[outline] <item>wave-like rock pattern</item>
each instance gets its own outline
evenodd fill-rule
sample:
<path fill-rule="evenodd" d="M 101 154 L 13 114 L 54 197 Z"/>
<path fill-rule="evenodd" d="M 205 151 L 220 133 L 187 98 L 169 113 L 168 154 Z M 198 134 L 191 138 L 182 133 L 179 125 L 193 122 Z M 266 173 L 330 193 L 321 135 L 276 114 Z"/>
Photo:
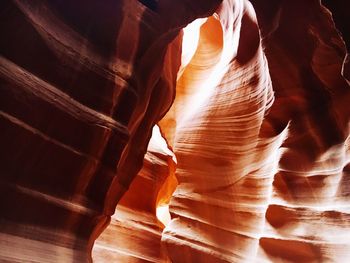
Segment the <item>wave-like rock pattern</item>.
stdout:
<path fill-rule="evenodd" d="M 347 10 L 341 2 L 321 1 L 331 9 L 326 9 L 319 0 L 274 1 L 250 0 L 139 0 L 104 1 L 26 0 L 5 0 L 0 3 L 1 32 L 0 54 L 0 262 L 89 262 L 94 241 L 105 227 L 109 226 L 96 242 L 93 258 L 98 262 L 346 262 L 350 260 L 349 120 L 350 113 L 349 64 L 345 43 L 349 44 L 349 35 L 344 20 Z M 167 202 L 176 183 L 172 176 L 175 169 L 174 157 L 168 146 L 173 150 L 178 161 L 176 175 L 179 184 L 170 201 L 171 221 L 164 228 L 156 217 L 156 206 Z M 153 127 L 158 120 L 165 140 L 150 139 Z"/>
<path fill-rule="evenodd" d="M 182 8 L 182 17 L 167 15 L 173 7 L 173 3 L 161 4 L 157 13 L 135 0 L 109 1 L 5 0 L 0 2 L 0 32 L 3 37 L 0 42 L 0 203 L 1 261 L 20 262 L 26 261 L 37 262 L 46 261 L 59 262 L 86 262 L 91 260 L 90 253 L 95 239 L 108 224 L 118 202 L 140 170 L 154 124 L 160 120 L 170 106 L 174 96 L 177 71 L 180 65 L 181 39 L 179 32 L 184 25 L 197 18 L 212 13 L 216 1 L 203 1 L 200 7 L 188 11 L 186 1 L 178 1 L 177 6 Z M 14 243 L 16 249 L 8 250 Z"/>
<path fill-rule="evenodd" d="M 168 201 L 176 185 L 176 181 L 174 173 L 175 169 L 176 161 L 174 154 L 169 150 L 167 144 L 161 135 L 157 126 L 153 129 L 153 133 L 144 160 L 143 167 L 132 183 L 128 191 L 120 201 L 108 227 L 96 241 L 93 250 L 93 256 L 94 262 L 168 262 L 167 255 L 161 245 L 161 237 L 164 226 L 156 216 L 158 207 Z"/>
<path fill-rule="evenodd" d="M 199 43 L 191 59 L 181 72 L 177 85 L 177 96 L 171 109 L 161 122 L 163 130 L 168 130 L 168 139 L 172 144 L 179 163 L 176 172 L 179 183 L 169 206 L 173 219 L 164 231 L 162 239 L 173 262 L 346 262 L 350 259 L 349 207 L 349 109 L 350 93 L 349 86 L 341 74 L 346 50 L 329 13 L 318 1 L 275 1 L 273 9 L 263 1 L 252 1 L 262 30 L 260 36 L 254 10 L 248 1 L 224 1 L 215 14 L 200 27 L 193 27 Z"/>
<path fill-rule="evenodd" d="M 262 254 L 272 261 L 314 262 L 347 262 L 350 258 L 349 220 L 350 212 L 348 184 L 349 180 L 349 112 L 350 90 L 348 84 L 341 74 L 346 51 L 345 46 L 336 29 L 330 12 L 317 1 L 276 1 L 275 9 L 267 12 L 262 1 L 253 1 L 261 26 L 266 55 L 269 61 L 270 73 L 276 97 L 274 105 L 268 116 L 268 122 L 276 129 L 289 122 L 288 136 L 281 147 L 282 153 L 278 171 L 274 178 L 273 191 L 266 214 L 264 233 L 260 240 L 260 247 Z"/>
<path fill-rule="evenodd" d="M 263 231 L 265 214 L 271 196 L 273 177 L 277 170 L 280 146 L 287 134 L 287 130 L 273 137 L 268 137 L 262 128 L 262 124 L 274 100 L 268 65 L 261 46 L 259 32 L 253 8 L 248 1 L 224 1 L 214 16 L 208 19 L 200 29 L 198 46 L 192 58 L 178 81 L 177 92 L 184 97 L 176 97 L 173 107 L 163 120 L 175 116 L 173 147 L 178 161 L 176 173 L 179 184 L 171 200 L 170 209 L 173 219 L 164 230 L 162 239 L 166 246 L 170 259 L 174 262 L 226 262 L 253 261 L 257 253 L 260 237 Z"/>

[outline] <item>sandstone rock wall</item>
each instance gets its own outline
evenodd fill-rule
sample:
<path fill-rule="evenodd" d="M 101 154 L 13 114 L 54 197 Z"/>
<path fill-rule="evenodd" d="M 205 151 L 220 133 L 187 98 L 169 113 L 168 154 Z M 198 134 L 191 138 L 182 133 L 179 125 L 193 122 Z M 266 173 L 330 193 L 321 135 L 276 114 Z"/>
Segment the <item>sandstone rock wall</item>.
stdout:
<path fill-rule="evenodd" d="M 1 2 L 1 18 L 0 65 L 1 84 L 0 89 L 0 162 L 1 260 L 16 261 L 72 261 L 85 262 L 90 260 L 90 252 L 94 241 L 102 230 L 107 226 L 117 203 L 141 167 L 153 126 L 167 110 L 174 95 L 176 75 L 179 66 L 180 40 L 177 36 L 183 22 L 191 16 L 176 21 L 169 19 L 167 23 L 160 23 L 163 19 L 138 1 L 44 1 L 6 0 Z M 168 48 L 168 44 L 174 40 L 173 48 Z"/>
<path fill-rule="evenodd" d="M 350 259 L 348 182 L 349 172 L 349 87 L 343 65 L 346 49 L 332 20 L 331 13 L 316 1 L 275 1 L 273 6 L 263 1 L 252 1 L 257 14 L 261 35 L 254 34 L 257 22 L 248 1 L 224 1 L 214 17 L 222 24 L 222 31 L 206 25 L 202 26 L 197 50 L 178 82 L 181 93 L 188 95 L 184 98 L 176 98 L 169 117 L 175 119 L 174 151 L 178 160 L 177 174 L 179 185 L 170 204 L 173 220 L 166 228 L 162 237 L 167 246 L 169 255 L 173 262 L 250 262 L 254 261 L 291 262 L 346 262 Z M 220 80 L 212 85 L 208 71 L 218 65 L 222 67 L 220 73 L 224 72 Z M 205 34 L 214 35 L 210 30 L 214 30 L 223 37 L 223 43 L 218 44 L 207 38 Z M 199 94 L 209 93 L 197 108 L 193 108 L 199 96 L 193 95 L 191 83 Z M 238 31 L 239 36 L 238 45 L 232 45 L 228 37 Z M 229 61 L 221 65 L 217 55 L 221 51 Z M 239 48 L 228 57 L 224 47 L 231 45 L 231 49 Z M 211 43 L 213 52 L 203 46 Z M 183 110 L 186 102 L 189 106 L 187 111 Z"/>
<path fill-rule="evenodd" d="M 282 1 L 241 0 L 121 1 L 5 0 L 0 3 L 1 11 L 0 74 L 0 260 L 6 262 L 91 262 L 91 251 L 95 242 L 93 257 L 96 262 L 344 262 L 350 261 L 349 146 L 350 86 L 349 64 L 345 49 L 349 47 L 349 34 L 346 17 L 348 4 L 343 1 L 334 2 L 310 0 Z M 170 200 L 171 221 L 164 226 L 156 217 L 157 208 Z M 151 134 L 157 121 L 162 131 Z"/>

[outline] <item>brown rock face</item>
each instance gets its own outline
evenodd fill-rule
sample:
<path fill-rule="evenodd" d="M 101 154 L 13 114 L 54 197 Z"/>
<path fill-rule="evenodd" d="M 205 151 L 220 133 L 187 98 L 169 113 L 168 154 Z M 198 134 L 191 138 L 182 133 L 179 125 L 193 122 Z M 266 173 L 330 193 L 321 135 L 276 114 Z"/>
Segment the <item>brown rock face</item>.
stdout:
<path fill-rule="evenodd" d="M 350 262 L 350 135 L 349 124 L 350 110 L 349 61 L 346 51 L 350 44 L 347 20 L 350 5 L 343 1 L 181 0 L 66 1 L 62 0 L 5 0 L 0 2 L 0 34 L 0 152 L 0 262 L 7 262 L 208 262 Z"/>
<path fill-rule="evenodd" d="M 0 207 L 1 213 L 1 260 L 17 261 L 88 261 L 94 240 L 108 223 L 116 204 L 141 166 L 152 128 L 169 107 L 174 93 L 180 53 L 177 22 L 169 20 L 169 24 L 160 23 L 161 19 L 137 1 L 88 1 L 1 1 L 1 34 L 5 36 L 0 43 L 1 55 L 0 73 L 1 77 L 0 116 L 1 134 L 0 145 L 1 175 L 0 179 L 1 195 Z M 9 250 L 13 246 L 21 250 Z"/>
<path fill-rule="evenodd" d="M 169 150 L 165 141 L 161 136 L 158 127 L 155 127 L 144 160 L 143 167 L 131 185 L 128 191 L 119 202 L 117 211 L 112 217 L 111 223 L 108 227 L 96 241 L 93 252 L 93 259 L 97 262 L 166 262 L 167 258 L 166 254 L 161 245 L 161 236 L 164 225 L 156 218 L 156 208 L 168 201 L 176 185 L 176 181 L 174 173 L 175 169 L 175 161 L 174 154 Z"/>

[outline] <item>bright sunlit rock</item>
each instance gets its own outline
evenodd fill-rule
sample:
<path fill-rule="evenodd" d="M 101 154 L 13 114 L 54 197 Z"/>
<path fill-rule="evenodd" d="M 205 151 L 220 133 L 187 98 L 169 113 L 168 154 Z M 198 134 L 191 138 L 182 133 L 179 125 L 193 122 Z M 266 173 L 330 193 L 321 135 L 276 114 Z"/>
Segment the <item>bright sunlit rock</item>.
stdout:
<path fill-rule="evenodd" d="M 165 226 L 169 223 L 171 219 L 169 211 L 169 205 L 162 205 L 158 207 L 157 208 L 156 213 L 158 220 L 162 222 Z"/>

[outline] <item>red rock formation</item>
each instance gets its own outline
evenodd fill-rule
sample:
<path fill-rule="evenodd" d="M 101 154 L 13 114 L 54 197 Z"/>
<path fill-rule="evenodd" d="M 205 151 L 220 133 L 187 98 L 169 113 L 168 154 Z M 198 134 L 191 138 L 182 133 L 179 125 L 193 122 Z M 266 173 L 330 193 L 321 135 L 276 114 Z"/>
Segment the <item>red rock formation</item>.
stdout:
<path fill-rule="evenodd" d="M 220 22 L 216 29 L 212 19 L 202 26 L 197 50 L 178 82 L 180 93 L 168 115 L 162 121 L 165 128 L 172 124 L 171 136 L 178 161 L 177 175 L 179 184 L 171 202 L 170 209 L 173 219 L 162 234 L 172 262 L 251 262 L 255 261 L 290 262 L 346 262 L 350 259 L 349 248 L 349 204 L 347 187 L 349 159 L 349 113 L 350 88 L 341 74 L 345 47 L 334 26 L 329 12 L 316 1 L 276 2 L 275 10 L 262 1 L 252 1 L 255 5 L 262 30 L 264 54 L 259 46 L 260 38 L 254 31 L 257 25 L 252 10 L 246 1 L 224 1 L 215 16 Z M 217 66 L 221 75 L 218 82 L 212 82 L 210 74 Z M 229 35 L 239 32 L 238 45 L 231 45 Z M 207 38 L 213 34 L 222 34 L 223 43 L 217 43 L 218 38 Z M 237 54 L 225 52 L 225 46 L 237 48 Z M 270 74 L 275 100 L 271 109 L 271 95 Z M 220 61 L 221 54 L 225 54 L 226 64 Z M 200 105 L 194 107 L 200 97 Z M 265 53 L 269 66 L 265 62 Z M 201 98 L 205 92 L 210 93 Z"/>
<path fill-rule="evenodd" d="M 0 142 L 1 178 L 0 182 L 1 192 L 1 260 L 62 261 L 88 261 L 93 242 L 107 224 L 117 202 L 132 180 L 142 162 L 153 125 L 170 105 L 178 66 L 177 58 L 180 51 L 175 42 L 173 50 L 167 46 L 175 38 L 178 32 L 176 21 L 172 24 L 159 24 L 159 18 L 137 1 L 90 1 L 83 4 L 79 1 L 18 1 L 1 1 L 1 34 L 5 37 L 0 41 L 1 59 L 0 68 L 1 80 L 0 113 L 1 137 Z M 130 155 L 134 159 L 133 169 L 123 174 L 130 162 Z M 18 249 L 9 250 L 13 245 Z"/>
<path fill-rule="evenodd" d="M 96 241 L 93 252 L 93 258 L 95 262 L 166 262 L 167 256 L 161 245 L 161 236 L 164 225 L 156 218 L 156 208 L 163 203 L 167 202 L 176 186 L 176 180 L 174 176 L 175 164 L 174 154 L 168 149 L 166 143 L 159 132 L 156 127 L 153 132 L 144 161 L 143 167 L 132 183 L 128 191 L 119 202 L 116 212 L 112 217 L 111 223 L 108 227 Z"/>
<path fill-rule="evenodd" d="M 204 0 L 123 0 L 117 1 L 5 0 L 0 3 L 0 32 L 3 37 L 0 42 L 0 262 L 90 262 L 92 246 L 104 228 L 109 225 L 96 242 L 93 257 L 97 262 L 347 262 L 350 258 L 349 150 L 350 77 L 345 45 L 349 40 L 346 2 L 322 1 L 328 10 L 318 1 Z M 174 171 L 173 153 L 169 150 L 167 143 L 178 159 L 176 174 L 178 184 L 170 202 L 171 222 L 164 227 L 156 218 L 156 207 L 167 202 L 176 184 L 171 176 Z M 158 121 L 166 141 L 150 139 L 153 127 Z"/>
<path fill-rule="evenodd" d="M 246 1 L 224 1 L 214 16 L 201 27 L 197 50 L 178 82 L 178 89 L 187 96 L 185 100 L 177 96 L 170 114 L 181 111 L 175 117 L 176 123 L 174 141 L 174 151 L 178 160 L 177 175 L 179 183 L 170 204 L 170 209 L 173 219 L 165 229 L 162 237 L 167 247 L 168 254 L 173 262 L 225 262 L 254 261 L 263 229 L 266 208 L 269 201 L 273 178 L 277 168 L 279 153 L 278 149 L 285 137 L 286 132 L 273 136 L 267 136 L 261 126 L 273 102 L 273 95 L 267 62 L 261 47 L 258 27 L 252 6 Z"/>
<path fill-rule="evenodd" d="M 288 136 L 281 148 L 283 152 L 279 165 L 279 171 L 275 176 L 271 201 L 267 210 L 264 234 L 260 240 L 261 252 L 271 260 L 339 262 L 346 262 L 350 259 L 349 248 L 349 199 L 347 185 L 349 174 L 349 145 L 348 141 L 350 112 L 348 105 L 350 98 L 349 86 L 341 75 L 343 61 L 345 54 L 345 47 L 336 30 L 330 13 L 317 1 L 298 1 L 288 2 L 276 1 L 276 10 L 272 10 L 268 13 L 264 9 L 262 1 L 254 1 L 264 38 L 265 52 L 269 62 L 270 72 L 276 99 L 267 120 L 275 130 L 289 122 Z"/>

